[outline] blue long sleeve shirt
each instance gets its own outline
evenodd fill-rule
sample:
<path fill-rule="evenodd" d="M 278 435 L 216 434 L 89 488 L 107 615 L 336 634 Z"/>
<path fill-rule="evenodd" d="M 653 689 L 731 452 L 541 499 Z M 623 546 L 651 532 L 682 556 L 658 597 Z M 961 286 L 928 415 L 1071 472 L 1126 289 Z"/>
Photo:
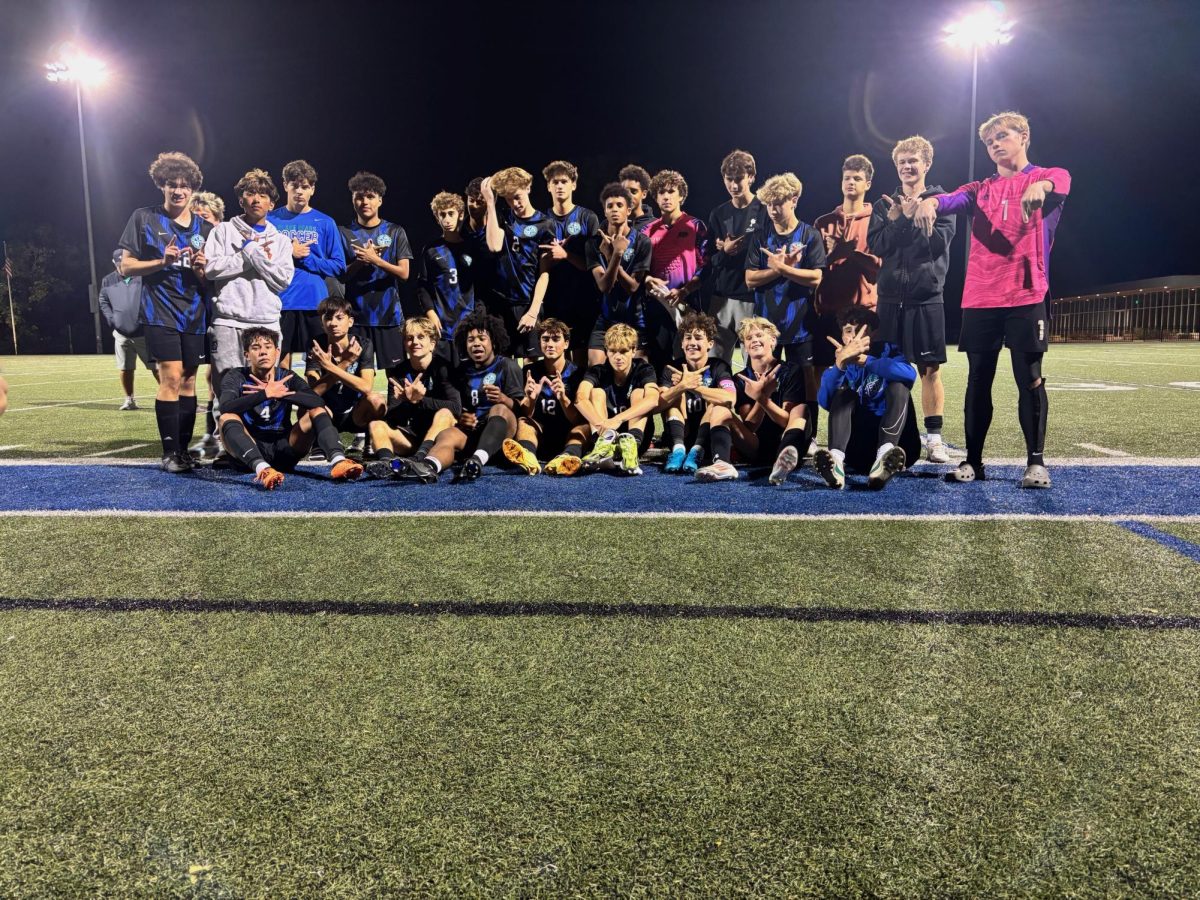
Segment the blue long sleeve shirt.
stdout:
<path fill-rule="evenodd" d="M 882 416 L 886 408 L 886 390 L 889 384 L 899 382 L 911 389 L 917 378 L 917 370 L 891 345 L 885 343 L 878 356 L 869 355 L 863 365 L 849 363 L 843 371 L 833 365 L 824 372 L 818 392 L 818 404 L 828 411 L 834 394 L 843 387 L 858 394 L 860 405 L 871 410 L 872 414 Z"/>
<path fill-rule="evenodd" d="M 285 312 L 291 310 L 316 311 L 318 304 L 329 294 L 325 281 L 326 277 L 339 277 L 344 273 L 346 266 L 344 246 L 336 223 L 328 216 L 314 209 L 297 214 L 284 207 L 268 213 L 268 218 L 282 234 L 301 243 L 310 243 L 308 256 L 293 259 L 296 271 L 291 282 L 281 295 L 282 308 Z"/>

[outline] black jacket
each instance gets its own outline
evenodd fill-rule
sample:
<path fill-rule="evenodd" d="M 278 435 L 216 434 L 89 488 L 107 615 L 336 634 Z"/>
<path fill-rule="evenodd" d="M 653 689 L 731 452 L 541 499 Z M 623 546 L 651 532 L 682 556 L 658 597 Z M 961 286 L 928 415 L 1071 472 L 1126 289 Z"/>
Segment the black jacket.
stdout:
<path fill-rule="evenodd" d="M 869 251 L 883 259 L 877 285 L 879 301 L 913 305 L 942 302 L 942 292 L 949 263 L 949 252 L 955 232 L 955 218 L 949 215 L 937 217 L 933 234 L 927 238 L 913 224 L 911 219 L 901 215 L 895 222 L 887 218 L 887 204 L 876 201 L 868 233 Z M 941 186 L 931 186 L 921 196 L 921 200 L 944 192 Z M 898 188 L 892 196 L 897 200 L 902 194 Z"/>

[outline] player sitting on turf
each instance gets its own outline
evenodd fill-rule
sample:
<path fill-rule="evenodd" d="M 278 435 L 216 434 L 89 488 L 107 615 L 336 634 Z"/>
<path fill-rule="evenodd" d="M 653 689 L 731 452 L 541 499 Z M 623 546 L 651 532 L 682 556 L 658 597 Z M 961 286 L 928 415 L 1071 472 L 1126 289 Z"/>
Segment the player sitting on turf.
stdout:
<path fill-rule="evenodd" d="M 575 400 L 584 372 L 566 357 L 570 339 L 570 327 L 560 319 L 542 319 L 538 326 L 541 360 L 528 363 L 524 368 L 524 395 L 519 408 L 520 418 L 514 438 L 505 440 L 503 450 L 506 457 L 531 476 L 541 472 L 540 458 L 551 458 L 545 469 L 549 475 L 573 476 L 581 466 L 582 447 L 591 434 L 590 424 L 583 412 L 591 412 L 590 407 L 578 408 Z"/>
<path fill-rule="evenodd" d="M 648 439 L 645 431 L 648 418 L 659 406 L 660 398 L 654 369 L 646 360 L 633 357 L 638 345 L 638 334 L 631 326 L 620 323 L 610 327 L 605 336 L 606 361 L 600 365 L 589 367 L 580 385 L 576 400 L 579 407 L 589 403 L 593 414 L 589 419 L 599 433 L 592 452 L 583 459 L 584 470 L 589 471 L 616 466 L 627 474 L 640 475 L 639 456 Z M 620 459 L 613 460 L 617 452 Z"/>
<path fill-rule="evenodd" d="M 748 364 L 738 375 L 736 410 L 738 414 L 730 423 L 734 446 L 740 458 L 752 465 L 766 465 L 774 461 L 769 477 L 770 484 L 782 484 L 798 464 L 805 445 L 806 388 L 803 369 L 794 364 L 781 362 L 775 355 L 779 332 L 775 325 L 762 317 L 747 317 L 739 324 L 738 337 Z"/>
<path fill-rule="evenodd" d="M 622 321 L 638 331 L 640 343 L 644 345 L 646 329 L 643 282 L 649 269 L 651 257 L 651 243 L 645 235 L 631 229 L 630 216 L 634 201 L 628 189 L 617 183 L 610 183 L 601 191 L 601 200 L 607 221 L 601 232 L 590 239 L 586 249 L 588 266 L 602 295 L 599 315 L 594 324 L 588 343 L 588 362 L 591 367 L 605 361 L 604 335 L 612 325 Z"/>
<path fill-rule="evenodd" d="M 406 459 L 402 463 L 408 472 L 424 481 L 435 480 L 437 475 L 452 464 L 457 453 L 465 456 L 457 478 L 458 483 L 474 481 L 482 475 L 484 465 L 499 452 L 504 441 L 516 432 L 516 418 L 513 411 L 524 395 L 520 368 L 514 360 L 496 353 L 496 348 L 506 346 L 509 339 L 502 321 L 478 308 L 460 324 L 456 337 L 458 350 L 463 359 L 455 373 L 455 383 L 463 399 L 464 408 L 456 424 L 441 431 L 424 460 Z"/>
<path fill-rule="evenodd" d="M 361 341 L 349 333 L 354 324 L 353 305 L 346 298 L 328 297 L 318 303 L 317 312 L 324 333 L 313 341 L 308 350 L 305 378 L 316 393 L 322 397 L 337 431 L 358 434 L 374 420 L 382 417 L 386 409 L 383 395 L 372 390 L 374 382 L 373 351 L 369 337 L 364 336 Z"/>
<path fill-rule="evenodd" d="M 365 467 L 371 477 L 386 478 L 395 474 L 428 482 L 436 481 L 438 470 L 424 461 L 441 431 L 454 426 L 462 412 L 461 394 L 454 383 L 452 368 L 444 355 L 435 352 L 438 345 L 438 332 L 427 318 L 412 318 L 403 325 L 407 358 L 390 381 L 390 400 L 385 418 L 370 423 L 371 442 L 376 449 L 376 460 Z M 393 458 L 399 454 L 401 458 L 394 462 Z"/>
<path fill-rule="evenodd" d="M 242 340 L 247 366 L 230 369 L 223 378 L 220 401 L 220 427 L 224 446 L 231 457 L 254 473 L 255 481 L 268 490 L 283 483 L 283 472 L 292 471 L 304 457 L 315 439 L 333 465 L 330 474 L 334 480 L 357 478 L 362 472 L 361 465 L 345 457 L 324 402 L 299 375 L 276 366 L 280 353 L 278 333 L 269 328 L 255 326 L 244 330 Z M 302 411 L 294 425 L 291 421 L 292 407 Z"/>
<path fill-rule="evenodd" d="M 910 391 L 918 376 L 915 369 L 891 344 L 872 344 L 872 336 L 878 332 L 880 321 L 875 311 L 860 306 L 850 306 L 838 314 L 842 330 L 842 342 L 826 337 L 835 347 L 835 363 L 823 374 L 817 401 L 829 414 L 829 450 L 817 450 L 813 463 L 829 486 L 838 489 L 844 488 L 846 468 L 861 471 L 869 466 L 868 485 L 873 489 L 882 489 L 891 477 L 905 468 L 908 459 L 915 459 L 919 452 L 919 437 L 907 455 L 901 444 L 910 405 Z M 873 429 L 861 418 L 855 423 L 856 413 L 861 409 L 878 428 Z M 851 448 L 852 434 L 856 431 L 863 437 Z M 872 442 L 870 433 L 878 433 Z"/>
<path fill-rule="evenodd" d="M 716 320 L 706 314 L 689 311 L 683 318 L 680 328 L 683 355 L 664 368 L 661 379 L 660 404 L 671 449 L 664 467 L 665 472 L 697 475 L 700 480 L 736 480 L 738 474 L 731 464 L 731 435 L 729 425 L 736 396 L 736 387 L 730 367 L 720 358 L 711 356 L 717 334 Z M 705 468 L 704 477 L 698 470 L 711 441 L 713 465 Z"/>

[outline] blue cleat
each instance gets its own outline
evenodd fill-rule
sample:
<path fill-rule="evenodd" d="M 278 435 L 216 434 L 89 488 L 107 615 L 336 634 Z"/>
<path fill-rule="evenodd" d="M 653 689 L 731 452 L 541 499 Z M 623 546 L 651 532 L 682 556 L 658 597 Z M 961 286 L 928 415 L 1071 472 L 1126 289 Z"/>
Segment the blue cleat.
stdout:
<path fill-rule="evenodd" d="M 682 466 L 683 473 L 690 475 L 695 475 L 699 469 L 703 454 L 703 448 L 699 446 L 694 446 L 688 452 Z"/>
<path fill-rule="evenodd" d="M 684 446 L 677 446 L 671 450 L 664 467 L 664 472 L 670 474 L 676 474 L 681 471 L 687 454 Z"/>

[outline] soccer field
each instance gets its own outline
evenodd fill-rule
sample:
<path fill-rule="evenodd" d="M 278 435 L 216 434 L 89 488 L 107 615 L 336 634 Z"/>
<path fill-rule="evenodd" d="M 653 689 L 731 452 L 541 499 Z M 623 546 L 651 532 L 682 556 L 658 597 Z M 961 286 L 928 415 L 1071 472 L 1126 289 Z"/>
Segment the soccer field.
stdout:
<path fill-rule="evenodd" d="M 651 471 L 642 478 L 527 479 L 498 471 L 471 485 L 328 484 L 322 468 L 306 468 L 268 495 L 237 473 L 160 474 L 151 378 L 138 371 L 140 412 L 117 412 L 121 396 L 110 357 L 4 357 L 10 408 L 0 425 L 0 896 L 204 896 L 559 895 L 1196 896 L 1200 879 L 1200 345 L 1055 345 L 1048 356 L 1050 492 L 1016 488 L 1023 456 L 1012 380 L 1002 359 L 986 483 L 950 487 L 925 463 L 878 492 L 824 490 L 808 467 L 777 489 L 759 471 L 737 484 L 697 485 Z M 960 447 L 965 360 L 955 353 L 947 370 L 947 442 Z"/>

